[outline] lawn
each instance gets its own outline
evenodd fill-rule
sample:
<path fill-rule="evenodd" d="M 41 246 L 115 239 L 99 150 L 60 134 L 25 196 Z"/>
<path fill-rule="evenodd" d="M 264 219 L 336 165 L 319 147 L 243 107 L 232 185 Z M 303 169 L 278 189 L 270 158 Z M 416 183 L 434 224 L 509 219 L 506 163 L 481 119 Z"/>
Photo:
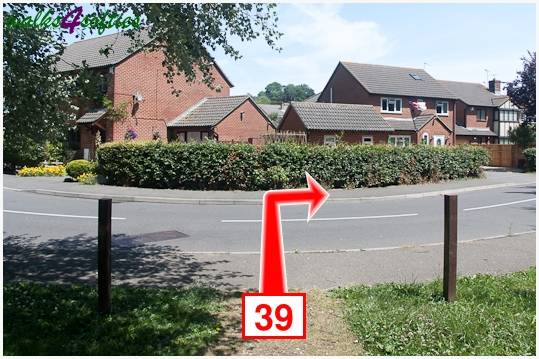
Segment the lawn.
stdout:
<path fill-rule="evenodd" d="M 336 290 L 332 293 L 344 300 L 346 317 L 353 331 L 368 354 L 375 355 L 534 355 L 536 350 L 536 269 L 532 268 L 526 271 L 503 276 L 480 275 L 460 278 L 457 285 L 457 302 L 446 303 L 441 296 L 442 285 L 440 281 L 423 284 L 384 284 L 371 287 L 363 286 Z"/>
<path fill-rule="evenodd" d="M 187 355 L 202 354 L 208 346 L 217 340 L 221 331 L 220 324 L 215 315 L 219 311 L 223 299 L 222 294 L 214 290 L 197 288 L 185 289 L 156 289 L 125 287 L 113 287 L 113 315 L 103 317 L 96 314 L 97 302 L 97 294 L 95 288 L 87 286 L 49 285 L 22 282 L 4 285 L 4 355 Z"/>

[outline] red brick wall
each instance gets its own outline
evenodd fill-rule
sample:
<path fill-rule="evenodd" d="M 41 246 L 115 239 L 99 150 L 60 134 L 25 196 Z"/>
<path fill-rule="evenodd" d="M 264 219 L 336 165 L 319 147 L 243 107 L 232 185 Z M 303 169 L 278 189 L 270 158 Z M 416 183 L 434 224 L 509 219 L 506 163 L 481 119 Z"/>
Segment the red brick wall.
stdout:
<path fill-rule="evenodd" d="M 166 77 L 162 74 L 166 71 L 162 64 L 164 57 L 163 53 L 158 51 L 150 53 L 138 52 L 121 63 L 115 66 L 114 73 L 113 101 L 116 106 L 127 101 L 129 117 L 124 121 L 114 123 L 111 140 L 123 140 L 125 133 L 129 128 L 133 128 L 138 134 L 137 140 L 151 140 L 153 132 L 158 132 L 163 139 L 167 137 L 166 123 L 183 112 L 206 96 L 228 96 L 230 92 L 230 87 L 218 71 L 214 71 L 215 85 L 219 85 L 223 88 L 219 92 L 209 89 L 205 84 L 198 80 L 193 83 L 187 83 L 184 76 L 176 76 L 173 84 L 175 88 L 182 91 L 178 97 L 172 94 L 171 84 L 167 84 Z M 143 95 L 144 101 L 134 109 L 132 102 L 132 95 L 138 91 Z"/>
<path fill-rule="evenodd" d="M 354 144 L 362 144 L 362 136 L 372 136 L 374 144 L 387 144 L 388 135 L 391 133 L 387 132 L 371 132 L 349 131 L 325 131 L 313 130 L 307 132 L 307 139 L 308 143 L 313 144 L 322 144 L 325 142 L 323 140 L 325 135 L 336 135 L 341 138 L 341 140 L 347 143 Z"/>
<path fill-rule="evenodd" d="M 424 133 L 429 133 L 429 144 L 433 145 L 433 135 L 444 135 L 446 139 L 445 145 L 449 145 L 453 144 L 453 137 L 451 132 L 438 121 L 434 119 L 432 119 L 420 129 L 417 133 L 417 138 L 416 143 L 421 143 L 421 140 Z"/>
<path fill-rule="evenodd" d="M 290 109 L 285 115 L 281 121 L 280 127 L 280 131 L 303 132 L 305 132 L 305 128 L 303 123 L 294 108 L 290 106 L 289 109 Z"/>
<path fill-rule="evenodd" d="M 488 128 L 493 129 L 493 125 L 494 109 L 487 107 L 468 106 L 465 110 L 464 115 L 465 113 L 465 119 L 466 127 L 475 128 Z M 479 108 L 485 110 L 486 116 L 486 121 L 482 121 L 478 120 L 476 115 Z M 474 111 L 470 110 L 473 107 Z"/>
<path fill-rule="evenodd" d="M 224 119 L 215 127 L 214 131 L 217 135 L 219 142 L 246 142 L 259 143 L 262 135 L 270 133 L 275 133 L 274 129 L 255 106 L 251 100 L 247 100 Z M 243 111 L 243 119 L 240 117 Z"/>

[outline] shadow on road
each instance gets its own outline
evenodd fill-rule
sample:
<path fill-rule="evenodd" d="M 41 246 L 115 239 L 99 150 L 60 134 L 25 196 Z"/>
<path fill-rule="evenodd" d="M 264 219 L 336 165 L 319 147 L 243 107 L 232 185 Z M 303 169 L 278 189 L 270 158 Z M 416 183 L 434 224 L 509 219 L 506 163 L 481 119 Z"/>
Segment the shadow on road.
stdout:
<path fill-rule="evenodd" d="M 4 281 L 10 281 L 23 279 L 44 282 L 77 283 L 95 284 L 97 273 L 97 238 L 84 234 L 58 239 L 54 239 L 43 242 L 36 241 L 38 237 L 23 235 L 12 235 L 4 238 Z M 191 255 L 183 253 L 175 247 L 169 246 L 144 245 L 132 247 L 120 247 L 112 245 L 112 266 L 113 284 L 129 284 L 143 286 L 161 286 L 176 287 L 192 285 L 202 285 L 231 290 L 240 289 L 229 282 L 232 278 L 252 277 L 237 271 L 218 269 L 213 267 L 228 263 L 228 260 L 200 261 Z"/>

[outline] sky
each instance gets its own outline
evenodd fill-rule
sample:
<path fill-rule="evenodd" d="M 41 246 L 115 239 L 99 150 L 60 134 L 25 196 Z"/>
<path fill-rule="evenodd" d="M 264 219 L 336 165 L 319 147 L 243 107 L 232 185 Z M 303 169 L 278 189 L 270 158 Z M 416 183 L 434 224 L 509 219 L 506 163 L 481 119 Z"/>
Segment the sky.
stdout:
<path fill-rule="evenodd" d="M 303 4 L 279 4 L 277 8 L 279 18 L 278 27 L 284 35 L 277 44 L 284 49 L 279 53 L 269 48 L 262 39 L 244 43 L 238 40 L 232 42 L 244 57 L 239 60 L 233 60 L 219 50 L 214 54 L 218 63 L 234 85 L 231 94 L 236 95 L 248 93 L 255 95 L 269 83 L 275 81 L 285 84 L 307 84 L 317 92 L 321 91 L 340 60 L 356 62 L 423 68 L 434 77 L 439 79 L 485 83 L 494 76 L 503 81 L 511 81 L 522 66 L 521 58 L 530 50 L 535 51 L 536 17 L 535 4 L 461 4 L 349 3 Z"/>

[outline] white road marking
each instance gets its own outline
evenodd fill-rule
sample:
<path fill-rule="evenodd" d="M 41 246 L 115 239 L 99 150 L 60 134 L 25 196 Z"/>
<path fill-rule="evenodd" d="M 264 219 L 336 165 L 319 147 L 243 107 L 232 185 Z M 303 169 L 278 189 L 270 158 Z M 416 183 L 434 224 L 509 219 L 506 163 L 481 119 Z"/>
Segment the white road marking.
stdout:
<path fill-rule="evenodd" d="M 23 211 L 9 210 L 5 210 L 3 211 L 7 213 L 20 214 L 29 215 L 44 216 L 61 217 L 72 218 L 93 219 L 98 219 L 98 217 L 96 216 L 87 216 L 75 215 L 59 214 L 47 213 L 31 212 Z M 113 220 L 126 220 L 126 218 L 120 217 L 112 217 Z"/>
<path fill-rule="evenodd" d="M 353 220 L 370 219 L 391 218 L 406 217 L 417 216 L 419 213 L 411 213 L 407 214 L 385 215 L 373 216 L 351 217 L 345 217 L 323 218 L 314 218 L 309 221 L 330 221 Z M 256 220 L 254 219 L 234 219 L 232 220 L 221 220 L 222 223 L 259 223 L 263 221 L 259 219 Z M 281 219 L 282 222 L 307 222 L 306 217 L 301 219 Z"/>
<path fill-rule="evenodd" d="M 485 206 L 469 208 L 464 209 L 464 211 L 471 211 L 485 209 L 499 207 L 506 206 L 514 204 L 529 202 L 537 200 L 535 199 L 537 198 L 533 198 L 531 199 L 521 200 L 517 201 L 509 202 L 498 204 Z"/>
<path fill-rule="evenodd" d="M 401 250 L 408 250 L 416 248 L 439 246 L 443 246 L 445 242 L 434 242 L 436 243 L 415 244 L 411 243 L 398 246 L 362 248 L 340 249 L 325 249 L 303 250 L 285 250 L 284 254 L 331 254 L 344 253 L 367 252 Z M 260 251 L 183 251 L 182 254 L 195 255 L 260 255 Z M 465 240 L 459 240 L 458 243 L 462 244 L 466 244 L 497 239 L 508 238 L 529 234 L 536 233 L 536 231 L 527 231 L 510 234 L 506 234 Z"/>

